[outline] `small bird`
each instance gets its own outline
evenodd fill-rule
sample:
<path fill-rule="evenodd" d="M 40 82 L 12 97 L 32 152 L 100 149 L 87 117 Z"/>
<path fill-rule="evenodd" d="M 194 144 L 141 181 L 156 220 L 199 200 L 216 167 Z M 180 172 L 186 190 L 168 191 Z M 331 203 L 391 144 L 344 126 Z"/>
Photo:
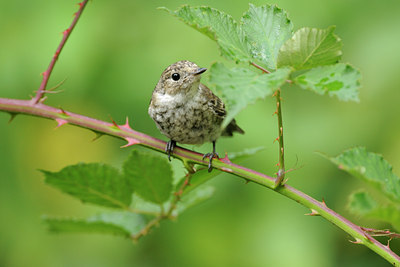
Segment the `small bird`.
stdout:
<path fill-rule="evenodd" d="M 205 68 L 200 68 L 194 63 L 186 60 L 182 60 L 175 63 L 166 68 L 163 73 L 153 92 L 148 111 L 149 115 L 153 119 L 161 133 L 170 139 L 166 146 L 166 151 L 169 161 L 177 142 L 184 144 L 202 144 L 206 142 L 212 142 L 214 150 L 210 153 L 204 154 L 203 159 L 209 157 L 208 171 L 212 171 L 212 160 L 219 157 L 215 149 L 216 140 L 221 136 L 232 136 L 234 131 L 243 134 L 245 133 L 236 123 L 234 118 L 225 129 L 221 129 L 221 125 L 226 115 L 225 105 L 211 90 L 200 82 L 201 74 L 208 70 Z"/>

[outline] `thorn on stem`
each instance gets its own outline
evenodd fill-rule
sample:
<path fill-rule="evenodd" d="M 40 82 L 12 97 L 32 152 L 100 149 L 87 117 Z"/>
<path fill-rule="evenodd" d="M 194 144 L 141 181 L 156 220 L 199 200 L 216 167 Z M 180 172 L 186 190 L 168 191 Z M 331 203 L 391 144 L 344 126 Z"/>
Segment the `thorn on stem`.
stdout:
<path fill-rule="evenodd" d="M 110 114 L 109 116 L 112 122 L 113 126 L 114 126 L 119 129 L 119 127 L 117 123 L 115 122 L 111 116 Z"/>
<path fill-rule="evenodd" d="M 232 173 L 233 173 L 233 170 L 229 168 L 225 167 L 222 167 L 221 170 L 225 172 Z"/>
<path fill-rule="evenodd" d="M 68 33 L 72 30 L 69 28 L 67 28 L 67 29 L 63 31 L 64 36 L 65 35 L 70 34 Z"/>
<path fill-rule="evenodd" d="M 43 96 L 45 97 L 42 97 L 39 101 L 40 104 L 44 104 L 43 103 L 47 98 L 47 96 Z"/>
<path fill-rule="evenodd" d="M 117 125 L 118 128 L 122 127 L 126 128 L 130 130 L 132 130 L 132 129 L 129 124 L 128 115 L 126 118 L 125 124 L 121 125 Z"/>
<path fill-rule="evenodd" d="M 61 114 L 66 115 L 64 116 L 69 116 L 66 112 L 62 107 L 59 107 L 59 108 L 61 112 Z"/>
<path fill-rule="evenodd" d="M 364 234 L 364 235 L 367 239 L 367 240 L 371 242 L 372 241 L 370 235 L 369 237 L 369 233 L 368 235 L 365 231 Z"/>
<path fill-rule="evenodd" d="M 190 179 L 189 180 L 190 176 L 188 176 L 186 180 L 185 178 L 184 184 L 185 188 L 187 186 L 191 186 Z"/>
<path fill-rule="evenodd" d="M 105 134 L 96 131 L 92 131 L 94 132 L 96 136 L 92 139 L 92 143 L 93 142 L 97 140 Z"/>
<path fill-rule="evenodd" d="M 13 121 L 17 114 L 18 113 L 9 113 L 11 117 L 10 118 L 8 122 L 9 125 L 12 121 Z"/>
<path fill-rule="evenodd" d="M 393 238 L 394 237 L 390 237 L 387 242 L 387 243 L 386 247 L 390 250 L 391 250 L 390 246 L 390 242 Z"/>
<path fill-rule="evenodd" d="M 230 164 L 232 163 L 228 157 L 228 155 L 226 151 L 225 154 L 224 158 L 220 158 L 221 161 L 225 163 Z"/>
<path fill-rule="evenodd" d="M 69 123 L 68 122 L 67 120 L 61 118 L 57 118 L 55 119 L 57 123 L 56 129 L 57 128 L 58 128 L 65 124 Z"/>
<path fill-rule="evenodd" d="M 348 241 L 354 244 L 363 244 L 362 240 L 358 238 L 355 238 L 354 242 L 353 240 L 350 240 Z"/>
<path fill-rule="evenodd" d="M 134 138 L 128 137 L 127 137 L 124 139 L 128 142 L 127 144 L 120 147 L 121 148 L 125 148 L 133 145 L 141 143 L 140 142 L 140 141 Z"/>
<path fill-rule="evenodd" d="M 311 209 L 311 213 L 304 214 L 307 216 L 320 216 L 319 212 L 313 209 Z"/>

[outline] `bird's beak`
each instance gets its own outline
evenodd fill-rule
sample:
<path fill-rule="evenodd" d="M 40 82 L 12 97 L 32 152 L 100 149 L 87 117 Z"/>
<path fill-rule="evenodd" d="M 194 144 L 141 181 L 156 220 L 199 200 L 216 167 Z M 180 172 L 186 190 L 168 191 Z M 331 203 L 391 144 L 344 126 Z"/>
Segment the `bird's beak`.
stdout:
<path fill-rule="evenodd" d="M 198 75 L 203 73 L 208 69 L 206 68 L 199 68 L 192 74 L 194 75 Z"/>

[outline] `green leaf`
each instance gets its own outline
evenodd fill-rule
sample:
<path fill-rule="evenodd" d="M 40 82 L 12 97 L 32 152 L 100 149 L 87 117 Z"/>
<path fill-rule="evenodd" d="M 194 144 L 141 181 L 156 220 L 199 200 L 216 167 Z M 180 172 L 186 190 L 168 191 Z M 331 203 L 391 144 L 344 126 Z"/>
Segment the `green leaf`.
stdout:
<path fill-rule="evenodd" d="M 362 180 L 370 184 L 392 200 L 400 202 L 400 179 L 392 171 L 392 167 L 381 155 L 366 151 L 366 149 L 361 147 L 350 149 L 335 157 L 327 157 L 341 169 Z"/>
<path fill-rule="evenodd" d="M 326 29 L 306 28 L 299 29 L 292 37 L 284 43 L 279 52 L 278 59 L 278 67 L 286 66 L 290 66 L 297 70 L 308 69 L 318 66 L 332 64 L 336 63 L 340 60 L 342 53 L 341 49 L 342 43 L 339 37 L 334 34 L 335 27 L 333 26 Z"/>
<path fill-rule="evenodd" d="M 304 89 L 310 90 L 321 95 L 326 94 L 330 96 L 336 96 L 339 100 L 348 101 L 359 101 L 358 94 L 359 96 L 360 80 L 359 82 L 361 76 L 358 70 L 347 64 L 339 63 L 334 65 L 324 66 L 314 68 L 298 76 L 294 80 L 294 82 Z"/>
<path fill-rule="evenodd" d="M 373 210 L 377 208 L 377 204 L 376 202 L 367 192 L 363 191 L 358 191 L 360 192 L 356 192 L 351 195 L 350 194 L 349 204 L 348 206 L 351 212 L 361 215 L 365 216 Z"/>
<path fill-rule="evenodd" d="M 280 87 L 281 87 L 288 77 L 290 70 L 286 68 L 280 69 L 267 75 L 244 68 L 233 68 L 229 69 L 221 63 L 214 63 L 211 68 L 210 83 L 214 84 L 217 95 L 221 97 L 227 107 L 228 113 L 223 123 L 222 128 L 226 127 L 233 118 L 243 109 L 248 105 L 254 103 L 257 99 L 262 99 L 271 94 Z"/>
<path fill-rule="evenodd" d="M 126 208 L 130 204 L 133 191 L 131 184 L 120 174 L 118 170 L 111 166 L 105 164 L 93 163 L 86 164 L 81 162 L 80 164 L 68 166 L 57 172 L 51 172 L 42 170 L 45 176 L 45 182 L 50 185 L 81 200 L 82 201 L 107 207 L 120 208 Z"/>
<path fill-rule="evenodd" d="M 131 154 L 123 166 L 124 173 L 127 180 L 131 181 L 136 193 L 145 200 L 155 203 L 161 204 L 169 199 L 172 188 L 172 184 L 173 176 L 170 164 L 163 158 L 146 153 L 140 152 L 133 149 Z"/>
<path fill-rule="evenodd" d="M 276 69 L 277 65 L 277 58 L 279 50 L 283 43 L 292 36 L 293 26 L 291 22 L 288 18 L 286 12 L 274 5 L 265 5 L 258 7 L 250 4 L 249 10 L 242 16 L 242 27 L 251 44 L 253 56 L 259 60 L 270 69 Z"/>
<path fill-rule="evenodd" d="M 177 207 L 177 213 L 180 213 L 189 208 L 193 206 L 201 203 L 211 198 L 215 191 L 215 188 L 211 186 L 201 186 L 195 189 L 192 193 L 188 194 L 184 194 L 180 201 L 178 202 Z"/>
<path fill-rule="evenodd" d="M 141 214 L 144 214 L 156 216 L 160 215 L 162 210 L 161 206 L 152 202 L 147 201 L 142 198 L 136 194 L 133 194 L 132 203 L 131 208 Z M 164 210 L 168 210 L 166 209 L 169 208 L 169 202 L 165 202 L 162 206 Z"/>
<path fill-rule="evenodd" d="M 188 25 L 199 31 L 218 43 L 222 55 L 229 59 L 236 61 L 250 61 L 252 57 L 249 46 L 249 44 L 243 31 L 240 26 L 231 16 L 220 11 L 209 7 L 191 7 L 186 5 L 173 12 L 165 8 L 160 8 L 167 11 L 171 14 L 178 18 Z"/>
<path fill-rule="evenodd" d="M 99 233 L 112 234 L 127 237 L 137 234 L 140 230 L 144 228 L 146 224 L 146 220 L 140 215 L 128 212 L 115 212 L 113 213 L 109 213 L 101 214 L 85 219 L 56 218 L 52 217 L 44 217 L 43 219 L 48 226 L 49 230 L 50 231 L 58 233 L 78 233 L 82 232 L 91 233 Z"/>
<path fill-rule="evenodd" d="M 235 162 L 240 162 L 252 156 L 265 149 L 265 147 L 261 146 L 262 147 L 248 148 L 244 149 L 243 151 L 237 152 L 230 152 L 228 156 L 230 161 L 237 163 Z"/>
<path fill-rule="evenodd" d="M 354 193 L 350 196 L 349 207 L 350 211 L 357 215 L 360 215 L 366 217 L 375 219 L 389 223 L 398 231 L 400 231 L 400 206 L 393 203 L 390 203 L 386 205 L 379 205 L 370 195 L 370 194 L 364 191 Z"/>

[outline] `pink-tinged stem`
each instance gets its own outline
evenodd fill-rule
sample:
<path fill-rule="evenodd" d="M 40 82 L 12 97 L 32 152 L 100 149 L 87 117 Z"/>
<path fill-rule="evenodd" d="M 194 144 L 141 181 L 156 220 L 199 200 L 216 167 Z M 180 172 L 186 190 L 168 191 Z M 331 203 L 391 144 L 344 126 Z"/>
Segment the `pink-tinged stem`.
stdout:
<path fill-rule="evenodd" d="M 72 31 L 75 27 L 88 1 L 89 0 L 84 0 L 83 2 L 79 3 L 79 10 L 75 13 L 74 18 L 70 26 L 63 33 L 63 37 L 59 45 L 56 50 L 55 54 L 54 54 L 46 71 L 42 73 L 43 77 L 43 78 L 38 90 L 37 89 L 36 94 L 31 100 L 31 104 L 36 104 L 40 102 L 46 92 L 47 85 L 52 72 L 54 68 L 56 62 L 62 50 Z"/>
<path fill-rule="evenodd" d="M 127 146 L 139 144 L 164 153 L 166 142 L 136 131 L 130 128 L 129 124 L 117 125 L 115 122 L 111 123 L 98 120 L 64 110 L 59 108 L 55 108 L 41 103 L 33 104 L 28 100 L 21 100 L 0 98 L 0 110 L 6 111 L 12 114 L 26 114 L 55 120 L 59 126 L 66 124 L 70 124 L 89 129 L 97 133 L 108 135 L 123 139 L 127 142 Z M 213 167 L 220 170 L 241 176 L 247 179 L 251 172 L 260 183 L 266 183 L 272 187 L 274 183 L 275 179 L 266 175 L 254 171 L 235 164 L 226 159 L 213 160 Z M 203 154 L 188 150 L 177 146 L 174 150 L 173 157 L 186 161 L 207 166 L 208 162 L 207 159 L 203 160 Z"/>

